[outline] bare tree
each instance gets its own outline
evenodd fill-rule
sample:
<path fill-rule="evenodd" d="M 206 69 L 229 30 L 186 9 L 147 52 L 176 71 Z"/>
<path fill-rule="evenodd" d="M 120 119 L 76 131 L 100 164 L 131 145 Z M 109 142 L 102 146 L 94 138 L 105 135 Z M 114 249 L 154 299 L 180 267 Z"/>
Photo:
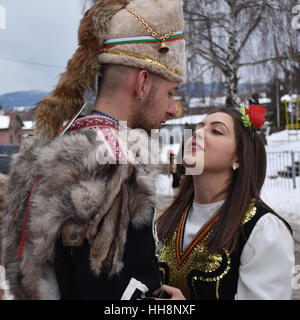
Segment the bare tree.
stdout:
<path fill-rule="evenodd" d="M 284 76 L 283 78 L 286 80 L 288 79 L 289 86 L 289 91 L 291 94 L 297 91 L 297 85 L 299 89 L 299 83 L 297 83 L 297 79 L 299 79 L 300 63 L 300 30 L 296 30 L 292 27 L 292 23 L 293 18 L 292 9 L 300 1 L 294 0 L 283 0 L 284 6 L 281 11 L 280 18 L 278 19 L 278 23 L 280 27 L 280 37 L 277 37 L 274 43 L 276 42 L 276 51 L 278 52 L 278 56 L 283 56 L 288 58 L 279 60 L 281 70 Z"/>
<path fill-rule="evenodd" d="M 195 79 L 197 74 L 203 74 L 203 70 L 207 71 L 214 66 L 218 68 L 222 73 L 229 100 L 232 106 L 236 105 L 239 76 L 238 72 L 240 68 L 245 66 L 263 64 L 269 61 L 276 60 L 275 51 L 272 53 L 264 54 L 264 47 L 260 47 L 262 43 L 258 39 L 263 39 L 261 33 L 266 31 L 266 27 L 265 23 L 270 20 L 279 10 L 278 1 L 270 0 L 186 0 L 184 6 L 186 29 L 185 36 L 186 36 L 188 52 L 188 70 Z M 250 46 L 251 41 L 255 43 Z"/>
<path fill-rule="evenodd" d="M 100 0 L 80 0 L 82 7 L 82 9 L 83 13 L 84 13 L 99 1 Z"/>

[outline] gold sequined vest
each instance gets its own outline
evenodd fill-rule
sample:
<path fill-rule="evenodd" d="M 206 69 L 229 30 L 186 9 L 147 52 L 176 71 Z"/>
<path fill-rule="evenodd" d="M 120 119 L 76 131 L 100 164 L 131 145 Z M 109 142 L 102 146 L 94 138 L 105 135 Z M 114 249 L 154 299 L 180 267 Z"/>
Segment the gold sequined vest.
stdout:
<path fill-rule="evenodd" d="M 242 221 L 241 234 L 237 249 L 231 254 L 226 250 L 221 254 L 213 254 L 208 252 L 205 244 L 213 229 L 213 228 L 219 217 L 218 212 L 201 228 L 188 247 L 184 250 L 182 249 L 183 239 L 184 227 L 188 212 L 189 206 L 182 215 L 179 223 L 172 237 L 163 247 L 160 255 L 159 262 L 161 277 L 164 284 L 170 285 L 179 288 L 187 299 L 233 299 L 237 289 L 238 273 L 240 262 L 240 256 L 243 248 L 257 220 L 268 211 L 252 201 Z"/>

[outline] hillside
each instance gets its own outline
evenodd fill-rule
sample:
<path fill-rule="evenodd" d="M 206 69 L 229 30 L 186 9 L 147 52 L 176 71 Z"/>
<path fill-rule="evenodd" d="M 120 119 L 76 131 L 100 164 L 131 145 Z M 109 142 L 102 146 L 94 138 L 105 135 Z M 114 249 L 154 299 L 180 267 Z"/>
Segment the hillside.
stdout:
<path fill-rule="evenodd" d="M 42 99 L 49 94 L 48 93 L 48 92 L 33 90 L 34 91 L 26 91 L 14 92 L 1 95 L 0 96 L 0 105 L 4 106 L 5 111 L 12 111 L 11 109 L 14 107 L 22 106 L 23 107 L 31 107 L 33 106 Z"/>

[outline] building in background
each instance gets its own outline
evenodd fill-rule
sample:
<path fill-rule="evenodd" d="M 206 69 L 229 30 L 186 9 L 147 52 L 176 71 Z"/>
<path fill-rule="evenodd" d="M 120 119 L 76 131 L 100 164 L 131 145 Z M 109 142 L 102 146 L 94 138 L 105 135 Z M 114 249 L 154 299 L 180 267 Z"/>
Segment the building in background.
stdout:
<path fill-rule="evenodd" d="M 0 114 L 0 144 L 20 144 L 22 140 L 22 128 L 24 124 L 23 123 L 20 117 L 17 113 L 12 113 L 8 114 Z"/>
<path fill-rule="evenodd" d="M 34 124 L 32 120 L 22 120 L 21 115 L 15 112 L 6 114 L 2 111 L 0 114 L 0 145 L 7 144 L 16 144 L 20 145 L 22 141 L 22 138 L 27 136 L 33 134 L 34 128 Z"/>

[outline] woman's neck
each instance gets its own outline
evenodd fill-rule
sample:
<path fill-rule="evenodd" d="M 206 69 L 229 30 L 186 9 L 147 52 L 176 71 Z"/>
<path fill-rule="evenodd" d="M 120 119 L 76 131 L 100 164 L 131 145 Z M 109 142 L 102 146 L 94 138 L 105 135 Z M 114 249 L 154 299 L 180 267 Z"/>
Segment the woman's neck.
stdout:
<path fill-rule="evenodd" d="M 226 199 L 227 195 L 228 177 L 227 173 L 222 174 L 218 173 L 219 174 L 211 173 L 203 173 L 198 176 L 193 176 L 194 190 L 194 202 L 201 204 L 206 204 L 220 201 Z"/>

